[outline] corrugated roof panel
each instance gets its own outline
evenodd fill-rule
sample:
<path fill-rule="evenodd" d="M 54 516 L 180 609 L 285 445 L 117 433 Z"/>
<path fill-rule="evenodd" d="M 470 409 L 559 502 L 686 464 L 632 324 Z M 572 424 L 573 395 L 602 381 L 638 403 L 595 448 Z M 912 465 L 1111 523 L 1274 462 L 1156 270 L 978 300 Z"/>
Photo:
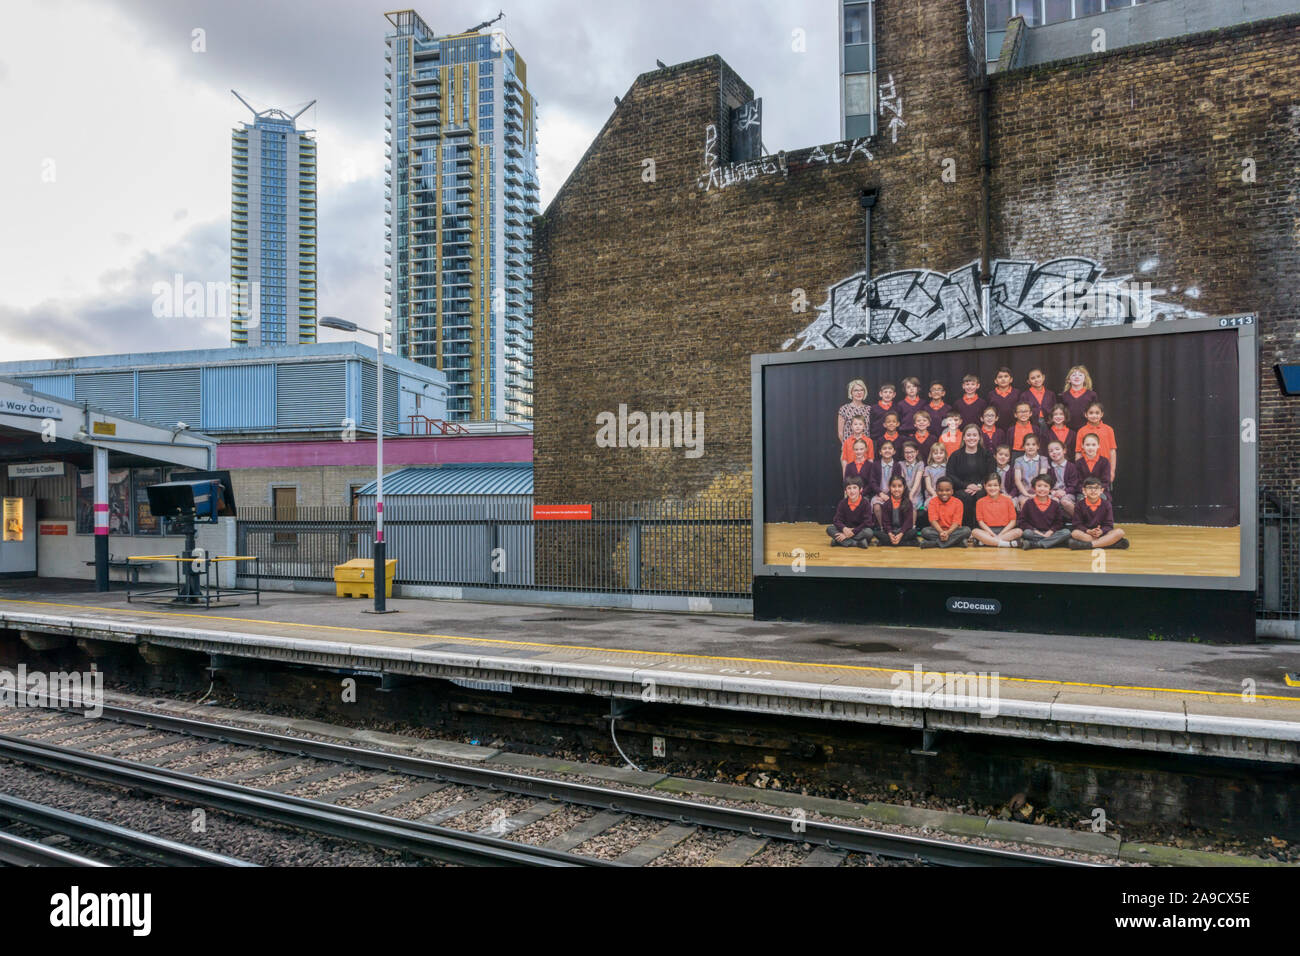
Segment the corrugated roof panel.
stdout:
<path fill-rule="evenodd" d="M 403 469 L 384 476 L 384 497 L 402 495 L 533 495 L 533 466 L 529 463 L 493 463 L 489 464 L 462 464 L 428 467 L 416 467 Z M 375 483 L 371 482 L 356 493 L 363 496 L 375 494 Z"/>

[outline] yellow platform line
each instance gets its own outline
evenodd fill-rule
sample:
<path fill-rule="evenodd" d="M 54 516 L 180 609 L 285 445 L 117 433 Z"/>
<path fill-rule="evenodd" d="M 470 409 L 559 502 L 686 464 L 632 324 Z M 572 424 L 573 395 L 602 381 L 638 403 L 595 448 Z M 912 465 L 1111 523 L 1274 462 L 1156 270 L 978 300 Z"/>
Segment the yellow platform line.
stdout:
<path fill-rule="evenodd" d="M 270 621 L 180 612 L 157 611 L 132 608 L 117 608 L 0 598 L 0 603 L 32 605 L 42 607 L 67 608 L 100 612 L 194 618 L 207 621 L 227 621 L 232 623 L 301 628 L 419 639 L 423 641 L 442 641 L 557 650 L 668 657 L 676 659 L 755 664 L 799 668 L 812 668 L 888 674 L 905 672 L 899 668 L 717 656 L 664 651 L 612 648 L 410 632 L 297 622 Z M 1065 687 L 1224 697 L 1242 699 L 1241 693 L 1133 685 L 1116 685 L 1101 683 L 999 676 L 998 681 Z M 1300 703 L 1300 697 L 1256 695 L 1254 699 Z"/>

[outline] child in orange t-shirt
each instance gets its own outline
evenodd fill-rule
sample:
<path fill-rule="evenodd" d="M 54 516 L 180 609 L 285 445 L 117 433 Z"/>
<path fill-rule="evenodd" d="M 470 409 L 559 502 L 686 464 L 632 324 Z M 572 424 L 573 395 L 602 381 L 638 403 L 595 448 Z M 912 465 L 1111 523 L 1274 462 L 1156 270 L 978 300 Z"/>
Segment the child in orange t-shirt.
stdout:
<path fill-rule="evenodd" d="M 1078 429 L 1076 440 L 1077 457 L 1083 457 L 1083 441 L 1088 434 L 1096 434 L 1099 444 L 1098 454 L 1110 461 L 1110 483 L 1114 482 L 1117 471 L 1117 447 L 1114 429 L 1103 422 L 1104 408 L 1100 402 L 1093 402 L 1088 407 L 1086 413 L 1087 423 Z"/>
<path fill-rule="evenodd" d="M 960 545 L 969 546 L 971 530 L 962 524 L 964 507 L 960 499 L 956 498 L 953 479 L 945 475 L 934 482 L 935 496 L 926 507 L 930 524 L 919 532 L 921 548 L 946 548 Z"/>
<path fill-rule="evenodd" d="M 855 459 L 854 444 L 859 441 L 865 441 L 867 451 L 866 460 L 873 460 L 874 456 L 873 444 L 866 432 L 866 423 L 863 416 L 855 416 L 851 421 L 849 435 L 842 444 L 842 453 L 841 457 L 842 469 L 842 477 L 844 477 L 848 464 Z"/>
<path fill-rule="evenodd" d="M 997 476 L 990 474 L 985 482 L 985 496 L 976 501 L 976 517 L 978 526 L 971 532 L 976 544 L 990 547 L 1007 548 L 1017 548 L 1023 533 L 1017 526 L 1016 510 L 1009 496 L 1002 494 L 1002 485 Z"/>
<path fill-rule="evenodd" d="M 939 437 L 939 441 L 944 447 L 949 457 L 963 446 L 962 420 L 960 414 L 952 412 L 944 420 L 944 428 Z"/>

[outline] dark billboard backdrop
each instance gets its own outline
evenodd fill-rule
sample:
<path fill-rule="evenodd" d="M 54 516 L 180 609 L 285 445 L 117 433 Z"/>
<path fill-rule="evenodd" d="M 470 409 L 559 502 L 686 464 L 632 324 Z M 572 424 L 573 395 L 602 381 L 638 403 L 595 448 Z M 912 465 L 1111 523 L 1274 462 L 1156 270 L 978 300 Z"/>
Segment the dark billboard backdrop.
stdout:
<path fill-rule="evenodd" d="M 1229 527 L 1240 524 L 1240 440 L 1238 334 L 1235 329 L 1216 330 L 993 348 L 770 365 L 763 368 L 763 469 L 764 519 L 767 523 L 828 522 L 841 495 L 840 446 L 833 429 L 837 411 L 847 400 L 847 386 L 852 379 L 863 379 L 868 385 L 868 404 L 877 401 L 880 383 L 894 383 L 902 399 L 901 379 L 914 375 L 921 380 L 921 398 L 928 399 L 929 382 L 937 379 L 946 386 L 949 405 L 961 394 L 961 378 L 971 372 L 981 377 L 981 397 L 991 390 L 998 367 L 1010 367 L 1016 389 L 1023 390 L 1029 369 L 1042 368 L 1048 388 L 1059 394 L 1071 366 L 1086 365 L 1105 410 L 1104 421 L 1115 430 L 1120 469 L 1113 496 L 1116 521 L 1146 524 Z"/>

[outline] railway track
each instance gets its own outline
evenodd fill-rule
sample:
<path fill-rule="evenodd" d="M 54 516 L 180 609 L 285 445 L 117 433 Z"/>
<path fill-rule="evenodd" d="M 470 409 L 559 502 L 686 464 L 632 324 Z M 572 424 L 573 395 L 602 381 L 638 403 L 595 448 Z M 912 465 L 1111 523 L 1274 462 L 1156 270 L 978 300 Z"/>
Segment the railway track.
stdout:
<path fill-rule="evenodd" d="M 166 866 L 197 866 L 242 867 L 252 865 L 247 862 L 106 822 L 0 793 L 0 819 L 43 835 L 43 839 L 54 836 L 108 850 L 111 855 L 128 857 L 131 861 Z M 12 865 L 49 865 L 104 866 L 109 864 L 95 857 L 63 850 L 34 839 L 9 832 L 2 834 L 8 840 L 0 840 L 0 861 Z"/>
<path fill-rule="evenodd" d="M 812 844 L 805 865 L 838 865 L 855 853 L 881 860 L 948 866 L 1095 866 L 1089 862 L 920 836 L 779 815 L 635 791 L 624 790 L 278 734 L 166 714 L 106 705 L 94 726 L 77 714 L 41 712 L 40 720 L 3 722 L 0 757 L 113 785 L 131 787 L 168 798 L 452 862 L 473 865 L 609 865 L 611 861 L 569 852 L 633 819 L 655 823 L 654 831 L 613 859 L 614 866 L 647 864 L 698 833 L 724 833 L 730 840 L 710 864 L 742 864 L 773 844 Z M 265 788 L 168 769 L 165 763 L 198 759 L 207 751 L 227 747 L 249 748 L 258 753 L 289 756 L 266 765 L 261 776 L 277 782 Z M 366 779 L 335 791 L 322 800 L 274 792 L 299 784 L 362 771 L 377 773 L 368 789 L 406 781 L 406 789 L 365 809 L 338 805 L 339 794 L 366 791 Z M 539 846 L 503 838 L 566 808 L 580 808 L 586 818 Z M 528 798 L 528 805 L 475 832 L 440 826 L 509 798 Z M 446 788 L 462 788 L 463 799 L 415 821 L 387 813 Z M 122 740 L 135 759 L 90 753 L 74 746 L 79 739 L 104 740 L 94 727 L 107 723 L 124 729 L 110 737 Z M 150 734 L 158 739 L 130 745 L 137 736 Z M 255 784 L 257 772 L 234 775 Z M 30 739 L 35 734 L 47 734 L 54 742 Z M 162 757 L 149 758 L 148 753 L 162 749 Z"/>

